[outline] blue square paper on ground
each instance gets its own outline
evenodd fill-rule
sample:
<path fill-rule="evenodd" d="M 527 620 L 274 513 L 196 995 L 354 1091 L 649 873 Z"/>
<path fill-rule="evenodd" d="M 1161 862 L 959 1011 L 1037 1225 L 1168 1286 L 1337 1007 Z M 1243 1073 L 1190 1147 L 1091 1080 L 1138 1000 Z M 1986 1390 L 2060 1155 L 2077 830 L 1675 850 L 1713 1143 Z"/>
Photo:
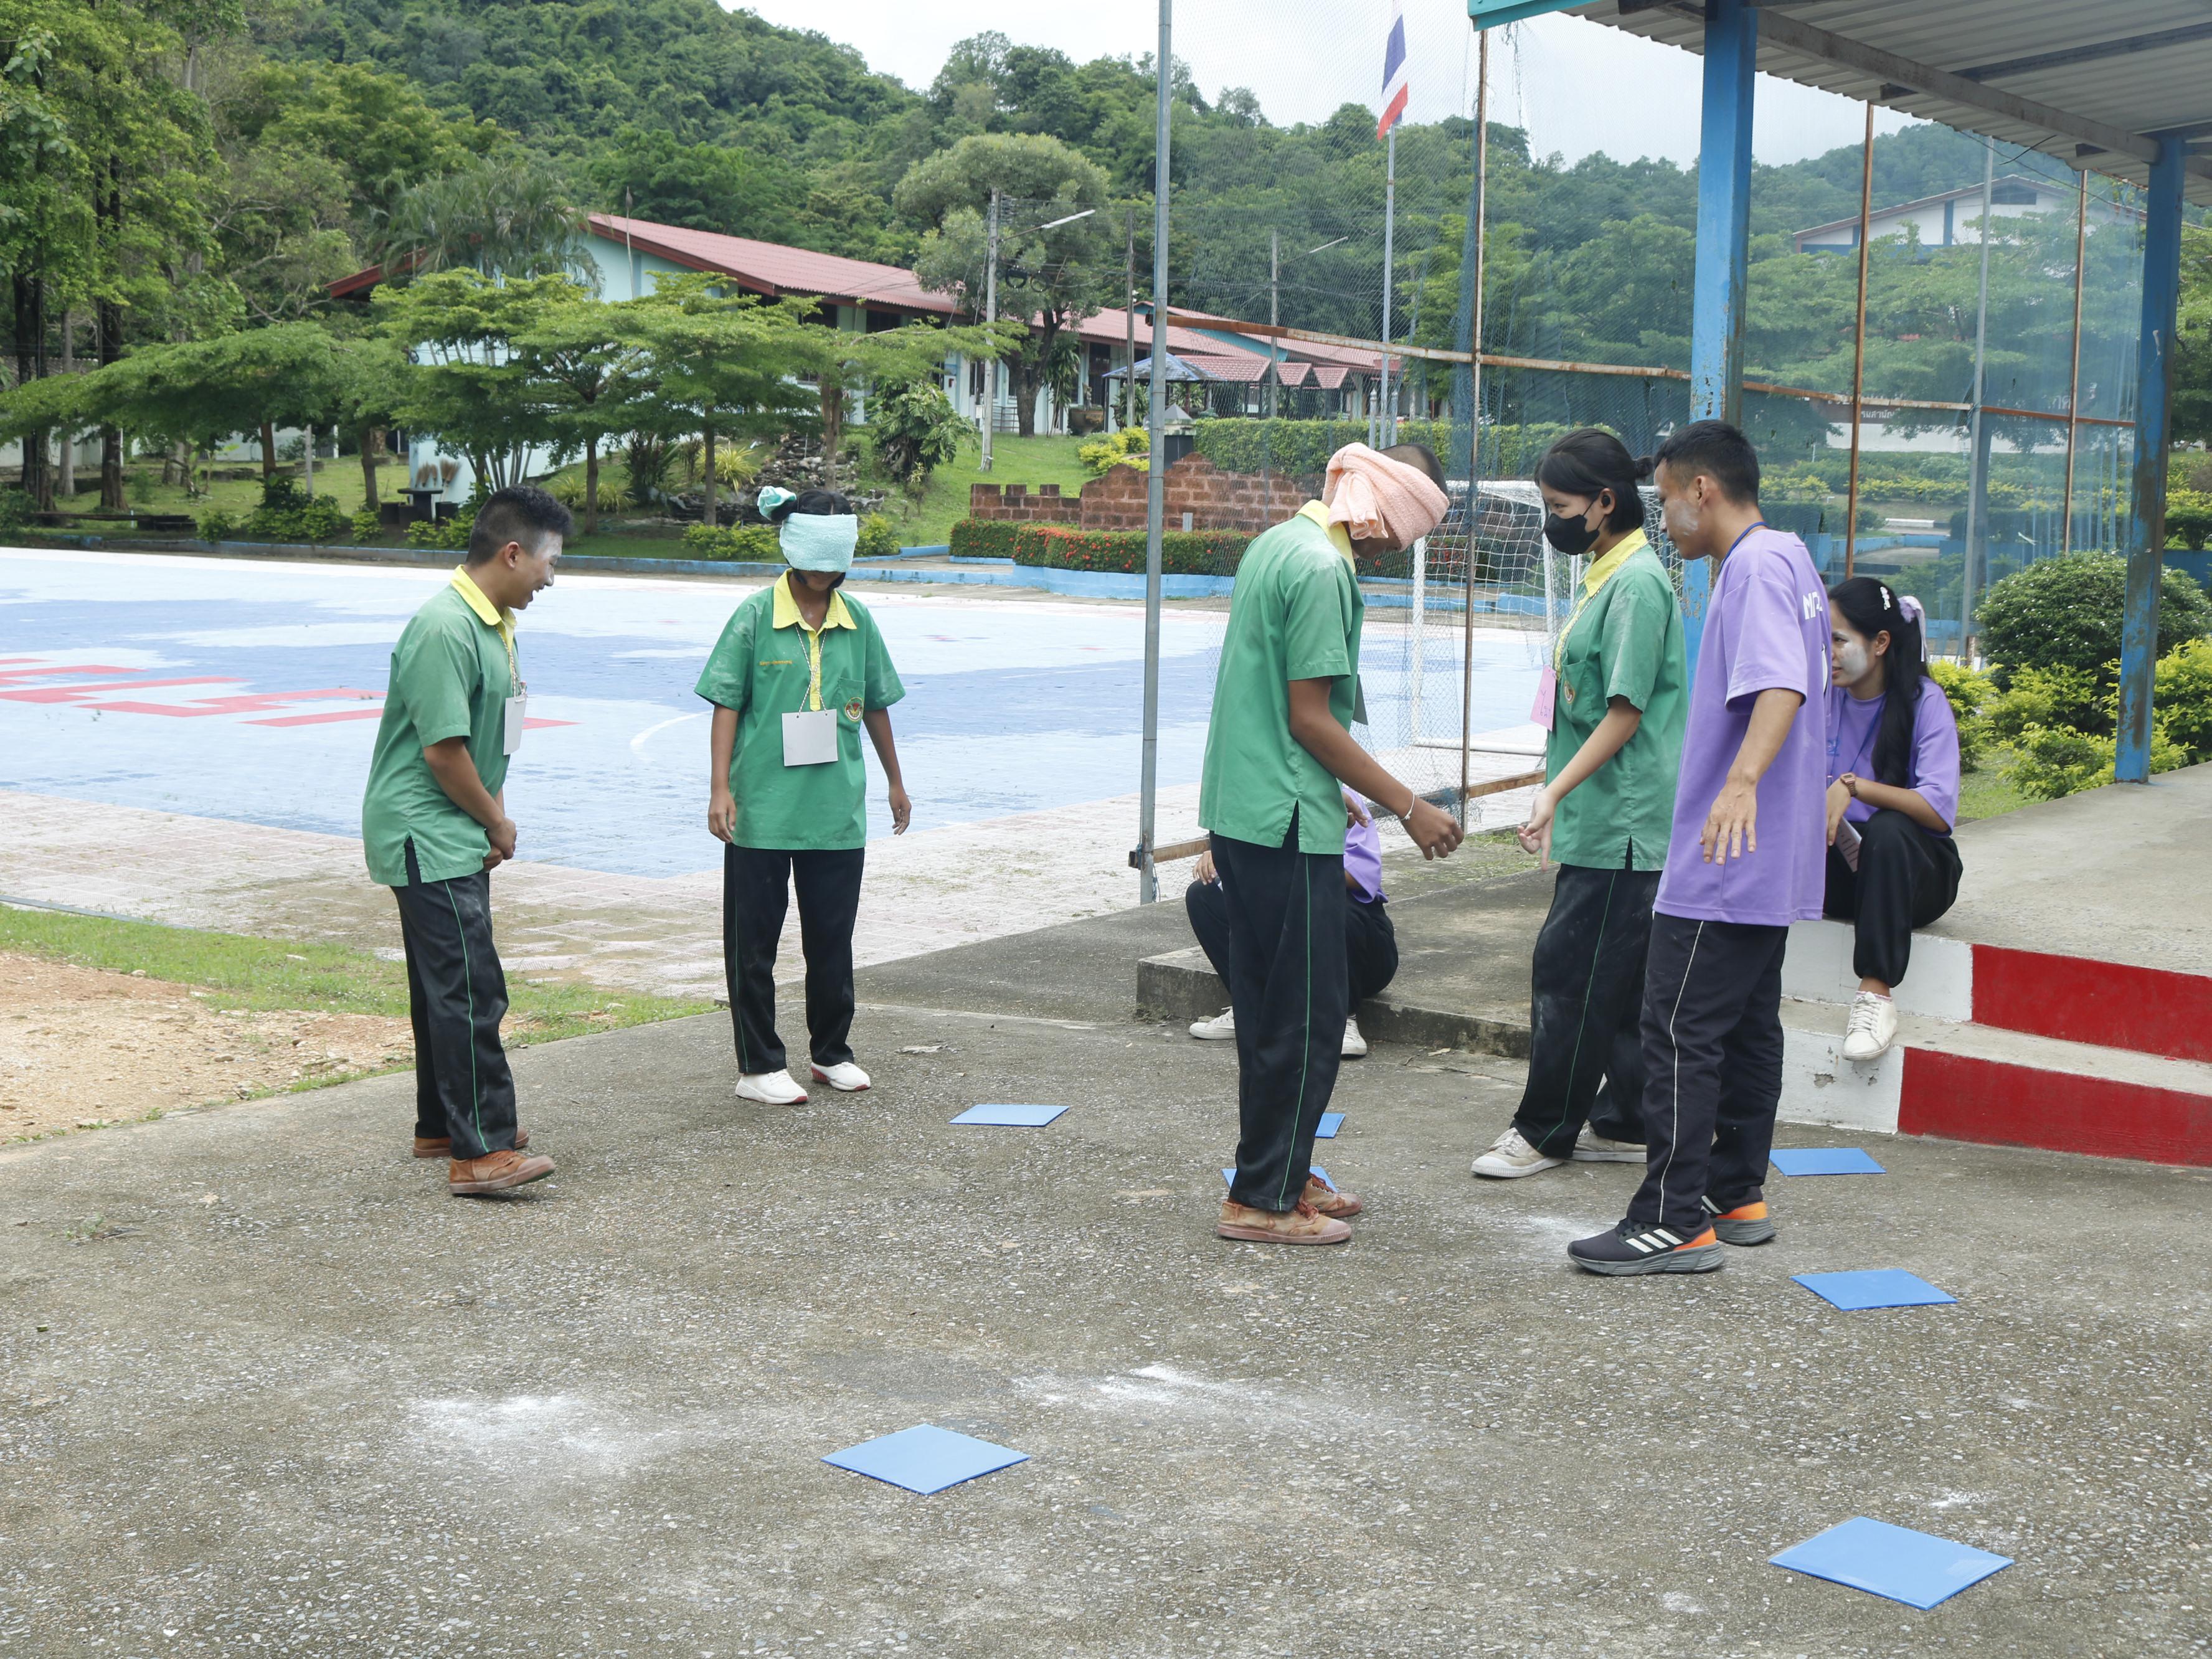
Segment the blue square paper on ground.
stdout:
<path fill-rule="evenodd" d="M 1957 1298 L 1905 1270 L 1886 1269 L 1792 1275 L 1795 1279 L 1838 1308 L 1847 1310 L 1956 1303 Z"/>
<path fill-rule="evenodd" d="M 1345 1117 L 1344 1112 L 1330 1111 L 1322 1113 L 1316 1134 L 1320 1139 L 1335 1138 Z"/>
<path fill-rule="evenodd" d="M 1785 1176 L 1801 1176 L 1886 1173 L 1886 1170 L 1861 1148 L 1799 1148 L 1774 1150 L 1770 1155 L 1776 1169 Z"/>
<path fill-rule="evenodd" d="M 2011 1564 L 2011 1559 L 1934 1535 L 1863 1517 L 1854 1517 L 1770 1559 L 1771 1564 L 1891 1599 L 1924 1611 Z"/>
<path fill-rule="evenodd" d="M 927 1495 L 1026 1460 L 1029 1455 L 933 1425 L 921 1425 L 855 1445 L 824 1457 L 823 1462 Z"/>
<path fill-rule="evenodd" d="M 950 1121 L 955 1125 L 1015 1127 L 1041 1127 L 1050 1123 L 1068 1109 L 1063 1105 L 1030 1104 L 981 1104 L 971 1108 Z"/>
<path fill-rule="evenodd" d="M 1324 1185 L 1334 1190 L 1334 1183 L 1329 1178 L 1325 1170 L 1317 1164 L 1310 1165 L 1310 1174 Z M 1233 1186 L 1235 1173 L 1233 1166 L 1221 1170 L 1225 1182 Z"/>

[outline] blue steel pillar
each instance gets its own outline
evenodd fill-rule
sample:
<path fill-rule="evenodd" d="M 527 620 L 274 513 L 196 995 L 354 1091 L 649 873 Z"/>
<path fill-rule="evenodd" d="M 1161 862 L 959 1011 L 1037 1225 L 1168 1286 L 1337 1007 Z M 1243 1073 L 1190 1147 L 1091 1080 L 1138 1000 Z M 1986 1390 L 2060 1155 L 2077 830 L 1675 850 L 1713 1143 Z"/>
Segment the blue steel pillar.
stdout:
<path fill-rule="evenodd" d="M 2130 522 L 2123 629 L 2116 778 L 2121 781 L 2148 782 L 2159 602 L 2163 566 L 2171 381 L 2177 313 L 2186 144 L 2180 136 L 2159 135 L 2160 152 L 2150 173 L 2145 204 L 2147 217 L 2138 357 L 2138 407 L 2133 465 L 2134 513 Z"/>
<path fill-rule="evenodd" d="M 1703 99 L 1693 305 L 1690 407 L 1692 418 L 1717 418 L 1740 424 L 1757 14 L 1745 0 L 1708 0 L 1705 27 Z M 1683 569 L 1686 642 L 1691 669 L 1695 672 L 1712 573 L 1704 561 L 1692 561 Z"/>

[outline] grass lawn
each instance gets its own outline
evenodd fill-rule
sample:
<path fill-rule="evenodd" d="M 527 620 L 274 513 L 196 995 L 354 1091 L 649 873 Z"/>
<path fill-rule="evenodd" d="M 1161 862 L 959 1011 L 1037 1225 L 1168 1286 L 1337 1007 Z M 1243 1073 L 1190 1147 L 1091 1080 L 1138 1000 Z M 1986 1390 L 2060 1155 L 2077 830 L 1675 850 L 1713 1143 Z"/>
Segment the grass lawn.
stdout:
<path fill-rule="evenodd" d="M 258 471 L 252 477 L 212 481 L 205 495 L 191 495 L 179 485 L 161 485 L 160 463 L 134 463 L 126 474 L 125 500 L 134 508 L 199 517 L 217 510 L 240 518 L 260 505 L 262 490 Z M 349 514 L 365 505 L 365 488 L 358 457 L 348 456 L 334 460 L 317 459 L 314 494 L 331 497 Z M 99 511 L 96 464 L 90 473 L 79 470 L 80 491 L 74 498 L 57 498 L 60 511 L 83 514 Z M 404 462 L 391 458 L 379 470 L 380 491 L 383 501 L 399 500 L 408 478 Z M 279 474 L 299 479 L 300 466 L 296 462 L 280 465 Z M 111 524 L 87 526 L 94 533 L 113 533 Z"/>
<path fill-rule="evenodd" d="M 63 913 L 0 907 L 0 950 L 75 965 L 222 990 L 235 1006 L 252 1011 L 313 1010 L 406 1018 L 408 998 L 404 964 L 349 947 L 282 940 Z M 510 979 L 509 1042 L 520 1046 L 706 1012 L 709 1005 L 627 992 L 610 993 L 586 984 Z"/>
<path fill-rule="evenodd" d="M 988 475 L 979 471 L 980 444 L 969 441 L 957 459 L 933 472 L 918 504 L 894 493 L 884 509 L 893 518 L 902 545 L 932 545 L 947 543 L 952 524 L 969 516 L 969 488 L 975 483 L 1021 483 L 1034 489 L 1043 484 L 1058 484 L 1065 495 L 1074 495 L 1092 476 L 1076 456 L 1079 446 L 1088 440 L 1068 436 L 1042 436 L 1026 439 L 1000 434 L 994 439 L 994 469 Z"/>
<path fill-rule="evenodd" d="M 2008 748 L 1996 747 L 1985 751 L 1977 769 L 1962 774 L 1958 822 L 1966 823 L 1992 817 L 2033 803 L 2013 785 L 2008 770 L 2014 756 Z"/>

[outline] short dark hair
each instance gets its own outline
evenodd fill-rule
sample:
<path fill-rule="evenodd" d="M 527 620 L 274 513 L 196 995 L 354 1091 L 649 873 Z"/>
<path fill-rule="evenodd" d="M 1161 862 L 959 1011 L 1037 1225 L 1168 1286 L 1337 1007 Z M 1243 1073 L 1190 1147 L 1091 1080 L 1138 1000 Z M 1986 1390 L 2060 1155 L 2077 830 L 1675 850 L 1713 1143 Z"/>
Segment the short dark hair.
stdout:
<path fill-rule="evenodd" d="M 793 514 L 830 516 L 852 515 L 854 510 L 850 500 L 840 492 L 819 489 L 808 489 L 800 492 L 790 501 L 783 502 L 763 515 L 768 523 L 779 525 Z"/>
<path fill-rule="evenodd" d="M 566 539 L 573 532 L 574 521 L 570 510 L 544 489 L 532 485 L 514 485 L 494 491 L 478 507 L 470 535 L 465 562 L 474 566 L 489 560 L 510 542 L 520 543 L 536 553 L 552 537 Z"/>
<path fill-rule="evenodd" d="M 1445 474 L 1443 466 L 1432 449 L 1424 444 L 1411 441 L 1391 446 L 1380 452 L 1387 458 L 1413 467 L 1424 472 L 1440 489 L 1445 487 Z"/>
<path fill-rule="evenodd" d="M 1760 465 L 1754 448 L 1741 431 L 1723 421 L 1709 419 L 1692 422 L 1676 429 L 1661 444 L 1653 459 L 1655 467 L 1664 465 L 1680 480 L 1700 473 L 1713 479 L 1727 499 L 1742 505 L 1756 505 L 1759 495 Z"/>
<path fill-rule="evenodd" d="M 1548 447 L 1534 468 L 1534 480 L 1540 487 L 1593 500 L 1607 489 L 1613 493 L 1614 505 L 1606 520 L 1608 529 L 1620 532 L 1644 527 L 1646 512 L 1637 483 L 1651 472 L 1652 462 L 1635 460 L 1615 434 L 1597 428 L 1582 428 L 1563 435 Z"/>

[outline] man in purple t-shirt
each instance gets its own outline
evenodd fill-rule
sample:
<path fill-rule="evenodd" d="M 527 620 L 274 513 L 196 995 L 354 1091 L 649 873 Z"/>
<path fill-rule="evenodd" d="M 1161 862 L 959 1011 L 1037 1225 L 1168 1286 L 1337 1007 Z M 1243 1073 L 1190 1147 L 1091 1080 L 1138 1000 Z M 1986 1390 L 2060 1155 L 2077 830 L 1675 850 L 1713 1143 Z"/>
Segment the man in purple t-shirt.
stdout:
<path fill-rule="evenodd" d="M 1782 1079 L 1781 973 L 1790 922 L 1821 915 L 1826 876 L 1826 714 L 1830 640 L 1826 590 L 1800 539 L 1765 526 L 1758 505 L 1759 462 L 1743 434 L 1719 421 L 1698 421 L 1678 430 L 1657 451 L 1656 477 L 1668 532 L 1684 556 L 1718 559 L 1692 692 L 1666 866 L 1654 906 L 1642 1024 L 1646 1066 L 1647 1176 L 1617 1228 L 1568 1246 L 1577 1266 L 1607 1275 L 1711 1271 L 1722 1267 L 1722 1243 L 1759 1244 L 1776 1236 L 1762 1195 Z"/>

